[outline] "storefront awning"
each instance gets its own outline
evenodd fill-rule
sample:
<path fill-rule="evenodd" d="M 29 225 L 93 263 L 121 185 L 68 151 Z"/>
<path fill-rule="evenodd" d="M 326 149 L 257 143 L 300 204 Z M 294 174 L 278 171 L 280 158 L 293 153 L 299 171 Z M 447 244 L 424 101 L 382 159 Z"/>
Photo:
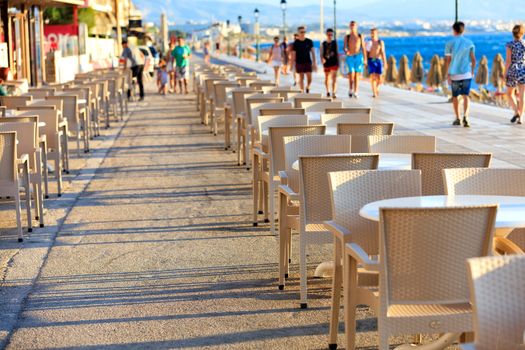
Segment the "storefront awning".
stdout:
<path fill-rule="evenodd" d="M 15 6 L 24 5 L 28 6 L 32 5 L 43 6 L 61 6 L 68 5 L 85 6 L 85 0 L 0 0 L 0 3 L 8 3 L 9 6 Z"/>

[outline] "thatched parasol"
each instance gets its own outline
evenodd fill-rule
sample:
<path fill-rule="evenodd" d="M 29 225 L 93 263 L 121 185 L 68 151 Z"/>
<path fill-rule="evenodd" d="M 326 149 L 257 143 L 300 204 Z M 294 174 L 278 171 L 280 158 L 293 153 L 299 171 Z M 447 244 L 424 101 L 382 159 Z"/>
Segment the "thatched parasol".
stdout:
<path fill-rule="evenodd" d="M 440 59 L 440 58 L 437 54 L 432 57 L 430 69 L 427 78 L 427 85 L 431 86 L 432 87 L 437 87 L 441 85 L 443 81 L 443 73 L 441 64 Z"/>
<path fill-rule="evenodd" d="M 424 77 L 423 60 L 422 56 L 418 51 L 414 56 L 412 61 L 411 80 L 414 83 L 422 83 Z"/>
<path fill-rule="evenodd" d="M 388 65 L 385 78 L 387 82 L 391 83 L 395 83 L 397 81 L 398 75 L 397 62 L 394 56 L 391 55 L 388 59 Z"/>
<path fill-rule="evenodd" d="M 406 85 L 409 83 L 410 79 L 410 70 L 408 62 L 408 57 L 404 54 L 401 58 L 399 67 L 397 83 L 401 85 Z"/>
<path fill-rule="evenodd" d="M 502 55 L 498 53 L 495 57 L 493 62 L 492 69 L 491 78 L 491 82 L 494 87 L 496 87 L 497 91 L 500 92 L 503 88 L 504 83 L 504 79 L 503 77 L 505 73 L 505 63 Z"/>
<path fill-rule="evenodd" d="M 476 84 L 480 85 L 481 86 L 487 85 L 489 82 L 488 61 L 487 56 L 483 55 L 479 65 L 478 70 L 476 74 L 475 79 Z"/>

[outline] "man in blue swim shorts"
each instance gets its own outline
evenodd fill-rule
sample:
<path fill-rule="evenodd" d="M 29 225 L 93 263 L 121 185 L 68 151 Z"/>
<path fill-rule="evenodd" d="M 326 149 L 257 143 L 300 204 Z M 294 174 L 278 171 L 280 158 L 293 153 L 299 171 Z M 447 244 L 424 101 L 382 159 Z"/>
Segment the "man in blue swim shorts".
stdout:
<path fill-rule="evenodd" d="M 350 34 L 346 35 L 344 43 L 344 48 L 346 55 L 346 64 L 348 68 L 349 90 L 349 97 L 358 97 L 359 87 L 359 81 L 365 66 L 367 54 L 364 48 L 364 40 L 362 35 L 358 31 L 358 26 L 356 21 L 350 21 Z"/>
<path fill-rule="evenodd" d="M 366 48 L 368 60 L 368 70 L 370 77 L 370 81 L 372 86 L 373 98 L 377 97 L 379 94 L 379 85 L 381 85 L 382 81 L 383 70 L 386 69 L 387 62 L 386 59 L 386 54 L 385 45 L 383 41 L 378 38 L 378 32 L 377 28 L 371 28 L 371 40 L 367 42 Z"/>

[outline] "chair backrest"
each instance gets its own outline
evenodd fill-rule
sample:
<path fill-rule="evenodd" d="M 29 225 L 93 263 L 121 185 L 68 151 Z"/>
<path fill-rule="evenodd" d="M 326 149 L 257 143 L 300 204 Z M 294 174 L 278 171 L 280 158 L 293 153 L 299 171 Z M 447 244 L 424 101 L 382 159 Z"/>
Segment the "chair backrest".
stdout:
<path fill-rule="evenodd" d="M 40 129 L 41 128 L 38 128 L 39 117 L 37 113 L 32 111 L 28 112 L 17 112 L 16 116 L 12 116 L 3 118 L 0 118 L 0 123 L 32 123 L 36 124 L 37 128 L 36 127 L 37 132 L 33 135 L 35 136 L 34 144 L 37 145 L 39 141 Z"/>
<path fill-rule="evenodd" d="M 268 93 L 276 93 L 281 97 L 282 97 L 286 100 L 288 100 L 291 95 L 292 97 L 294 93 L 295 94 L 301 93 L 301 90 L 295 88 L 291 86 L 287 86 L 289 87 L 277 87 L 279 88 L 271 87 L 263 87 L 263 92 Z"/>
<path fill-rule="evenodd" d="M 299 108 L 304 108 L 308 114 L 308 112 L 322 112 L 324 113 L 327 108 L 335 108 L 342 107 L 342 102 L 340 101 L 333 101 L 329 102 L 301 102 Z"/>
<path fill-rule="evenodd" d="M 259 115 L 261 116 L 282 115 L 305 115 L 305 110 L 300 108 L 273 108 L 271 109 L 260 109 L 259 111 Z"/>
<path fill-rule="evenodd" d="M 232 91 L 233 109 L 234 116 L 237 116 L 243 113 L 246 113 L 246 98 L 253 96 L 257 94 L 257 91 L 252 89 L 246 90 L 246 88 L 239 88 L 237 89 L 233 89 Z"/>
<path fill-rule="evenodd" d="M 351 231 L 352 235 L 351 241 L 360 245 L 368 254 L 377 255 L 379 251 L 379 240 L 377 223 L 362 217 L 359 212 L 363 206 L 374 201 L 402 197 L 421 196 L 421 176 L 419 170 L 408 170 L 368 171 L 355 171 L 333 172 L 329 174 L 333 220 L 339 225 Z"/>
<path fill-rule="evenodd" d="M 274 115 L 270 116 L 257 116 L 257 129 L 258 141 L 261 142 L 263 133 L 271 127 L 280 126 L 295 126 L 308 125 L 308 117 L 305 115 Z"/>
<path fill-rule="evenodd" d="M 205 80 L 204 85 L 204 91 L 206 99 L 213 99 L 215 102 L 215 92 L 214 85 L 217 83 L 222 81 L 227 82 L 228 80 L 224 78 L 209 78 Z"/>
<path fill-rule="evenodd" d="M 32 95 L 34 99 L 43 99 L 47 96 L 54 95 L 54 94 L 56 90 L 55 88 L 29 88 L 28 91 L 28 95 Z"/>
<path fill-rule="evenodd" d="M 497 204 L 488 206 L 447 208 L 380 208 L 380 293 L 382 314 L 386 316 L 386 310 L 390 305 L 409 304 L 465 304 L 469 302 L 466 259 L 483 256 L 490 254 L 495 226 Z"/>
<path fill-rule="evenodd" d="M 372 108 L 366 107 L 344 107 L 342 108 L 328 108 L 326 111 L 327 114 L 368 114 L 371 119 L 372 113 Z"/>
<path fill-rule="evenodd" d="M 351 153 L 351 136 L 347 135 L 317 135 L 311 136 L 289 136 L 284 138 L 285 162 L 285 169 L 289 177 L 289 185 L 295 192 L 299 192 L 299 173 L 293 170 L 293 163 L 298 160 L 300 155 L 315 155 L 338 154 L 347 154 Z"/>
<path fill-rule="evenodd" d="M 220 81 L 222 82 L 217 82 L 214 86 L 215 99 L 214 104 L 215 106 L 220 108 L 224 107 L 224 106 L 227 101 L 227 88 L 237 88 L 241 86 L 237 83 L 235 82 L 225 81 Z"/>
<path fill-rule="evenodd" d="M 0 105 L 4 106 L 8 109 L 15 109 L 18 107 L 26 106 L 28 102 L 32 101 L 33 97 L 30 95 L 26 95 L 22 96 L 0 96 Z"/>
<path fill-rule="evenodd" d="M 60 99 L 56 99 L 50 100 L 45 99 L 47 100 L 39 101 L 35 102 L 30 105 L 32 106 L 19 107 L 24 109 L 25 110 L 29 110 L 33 108 L 38 109 L 46 109 L 53 108 L 57 110 L 60 119 L 62 117 L 63 103 L 64 102 Z"/>
<path fill-rule="evenodd" d="M 480 168 L 458 168 L 454 169 L 443 169 L 443 177 L 445 188 L 446 195 L 490 195 L 513 196 L 525 196 L 525 169 Z"/>
<path fill-rule="evenodd" d="M 376 135 L 392 135 L 394 127 L 394 123 L 338 123 L 337 126 L 337 134 L 346 134 L 352 136 L 352 149 L 354 153 L 366 153 L 368 150 L 368 140 L 367 136 Z"/>
<path fill-rule="evenodd" d="M 258 81 L 257 77 L 242 77 L 236 79 L 238 83 L 242 86 L 249 86 L 251 83 L 256 82 Z"/>
<path fill-rule="evenodd" d="M 499 256 L 493 257 L 472 258 L 468 260 L 468 267 L 470 279 L 470 293 L 474 311 L 475 346 L 477 350 L 496 350 L 523 349 L 525 342 L 524 336 L 525 324 L 525 279 L 525 256 Z"/>
<path fill-rule="evenodd" d="M 445 194 L 443 175 L 443 169 L 476 167 L 477 168 L 486 168 L 490 166 L 491 157 L 491 153 L 414 153 L 412 156 L 412 168 L 421 170 L 422 174 L 422 191 L 423 195 L 441 195 Z"/>
<path fill-rule="evenodd" d="M 301 125 L 303 126 L 271 127 L 269 129 L 269 144 L 270 164 L 270 173 L 273 175 L 277 175 L 281 171 L 286 170 L 285 161 L 284 138 L 288 136 L 322 135 L 325 135 L 325 126 L 317 125 L 311 126 Z"/>
<path fill-rule="evenodd" d="M 78 98 L 77 95 L 62 95 L 58 96 L 49 96 L 45 99 L 51 101 L 61 100 L 63 104 L 62 115 L 66 118 L 68 122 L 69 130 L 76 133 L 80 127 L 78 111 L 77 102 Z"/>
<path fill-rule="evenodd" d="M 246 113 L 248 124 L 252 124 L 255 122 L 255 118 L 259 116 L 259 110 L 264 108 L 268 109 L 275 108 L 287 108 L 292 106 L 289 103 L 283 104 L 283 99 L 279 97 L 258 98 L 254 97 L 250 97 L 246 99 Z"/>
<path fill-rule="evenodd" d="M 46 125 L 42 128 L 39 128 L 39 133 L 45 135 L 47 139 L 47 147 L 54 149 L 58 149 L 60 145 L 59 146 L 59 141 L 57 136 L 59 131 L 59 113 L 54 106 L 40 106 L 42 107 L 34 106 L 36 107 L 31 106 L 29 107 L 19 107 L 19 113 L 17 117 L 31 116 L 38 115 L 38 121 L 45 122 Z"/>
<path fill-rule="evenodd" d="M 392 135 L 388 136 L 382 135 L 377 135 L 375 136 L 368 136 L 368 152 L 375 153 L 414 153 L 418 152 L 425 153 L 432 153 L 436 151 L 436 138 L 433 136 L 418 136 Z"/>
<path fill-rule="evenodd" d="M 6 121 L 2 121 L 0 124 L 0 132 L 9 132 L 16 131 L 17 135 L 17 138 L 19 142 L 17 146 L 17 155 L 18 159 L 22 154 L 28 154 L 30 158 L 30 165 L 31 169 L 36 170 L 36 161 L 35 152 L 37 148 L 37 122 L 24 122 Z M 10 119 L 8 118 L 4 118 L 1 120 Z"/>
<path fill-rule="evenodd" d="M 256 81 L 248 84 L 249 87 L 252 87 L 257 89 L 261 89 L 264 87 L 276 87 L 276 84 L 270 81 Z"/>
<path fill-rule="evenodd" d="M 17 146 L 16 142 L 17 138 L 17 134 L 16 131 L 0 131 L 0 183 L 5 182 L 18 185 L 17 183 L 18 175 L 18 167 L 16 163 L 17 157 Z"/>
<path fill-rule="evenodd" d="M 294 107 L 297 108 L 302 108 L 302 103 L 305 102 L 332 102 L 332 100 L 331 98 L 319 97 L 314 97 L 310 96 L 308 97 L 294 97 L 293 99 Z"/>
<path fill-rule="evenodd" d="M 337 128 L 337 124 L 350 123 L 359 123 L 363 124 L 370 123 L 371 119 L 369 114 L 363 113 L 349 113 L 351 114 L 341 113 L 342 114 L 334 113 L 329 114 L 325 113 L 321 115 L 321 123 L 329 128 Z"/>
<path fill-rule="evenodd" d="M 316 99 L 323 98 L 323 95 L 320 93 L 303 93 L 299 91 L 300 92 L 292 92 L 288 94 L 288 99 L 294 102 L 295 99 L 308 98 L 314 98 Z"/>
<path fill-rule="evenodd" d="M 331 172 L 357 170 L 372 170 L 377 169 L 379 159 L 379 155 L 375 154 L 350 154 L 346 155 L 329 155 L 299 156 L 300 183 L 301 223 L 304 225 L 312 223 L 321 223 L 324 221 L 332 219 L 332 209 L 330 203 L 331 198 L 330 193 L 330 187 L 328 175 Z"/>

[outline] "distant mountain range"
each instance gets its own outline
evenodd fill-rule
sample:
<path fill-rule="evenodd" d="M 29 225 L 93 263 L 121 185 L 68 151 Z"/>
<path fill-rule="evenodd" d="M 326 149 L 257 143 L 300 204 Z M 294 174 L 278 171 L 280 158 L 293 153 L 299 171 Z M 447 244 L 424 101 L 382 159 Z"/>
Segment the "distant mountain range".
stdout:
<path fill-rule="evenodd" d="M 233 22 L 237 22 L 238 15 L 242 15 L 245 21 L 254 22 L 253 10 L 258 7 L 260 13 L 260 20 L 262 24 L 280 24 L 282 20 L 282 14 L 278 0 L 271 0 L 275 5 L 270 5 L 268 0 L 257 2 L 252 0 L 233 2 L 202 0 L 185 1 L 169 0 L 164 1 L 134 0 L 135 4 L 143 13 L 146 20 L 158 23 L 162 12 L 166 12 L 170 24 L 182 24 L 188 21 L 201 21 L 224 20 L 229 19 Z M 405 21 L 413 19 L 430 20 L 454 20 L 454 0 L 437 1 L 433 0 L 391 0 L 339 1 L 337 16 L 338 23 L 345 23 L 352 19 L 363 21 Z M 478 19 L 504 20 L 521 19 L 525 16 L 525 3 L 521 0 L 502 0 L 494 2 L 493 0 L 460 0 L 460 18 L 473 20 Z M 319 23 L 319 6 L 312 5 L 302 6 L 292 5 L 293 1 L 289 0 L 289 7 L 287 11 L 287 23 L 290 25 L 315 23 Z M 325 0 L 326 7 L 325 16 L 327 23 L 333 20 L 332 0 Z"/>

